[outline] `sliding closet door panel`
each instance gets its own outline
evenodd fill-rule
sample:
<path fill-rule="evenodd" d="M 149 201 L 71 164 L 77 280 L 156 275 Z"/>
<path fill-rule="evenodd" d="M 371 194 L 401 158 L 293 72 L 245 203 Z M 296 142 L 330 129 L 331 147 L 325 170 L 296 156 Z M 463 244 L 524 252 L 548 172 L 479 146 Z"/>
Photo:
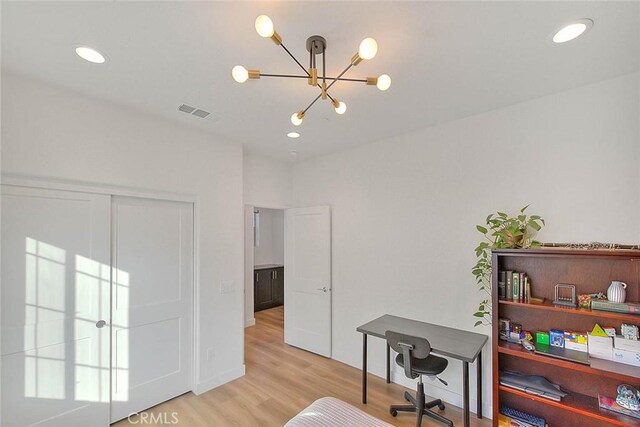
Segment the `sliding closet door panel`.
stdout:
<path fill-rule="evenodd" d="M 193 230 L 193 204 L 133 198 L 114 197 L 112 209 L 113 239 L 113 275 L 112 404 L 112 422 L 191 390 L 192 348 Z"/>
<path fill-rule="evenodd" d="M 0 294 L 1 307 L 0 354 L 1 360 L 2 408 L 0 426 L 20 426 L 36 424 L 40 426 L 81 425 L 105 426 L 109 424 L 110 349 L 109 345 L 110 293 L 110 196 L 8 186 L 2 185 L 1 205 L 2 267 Z"/>

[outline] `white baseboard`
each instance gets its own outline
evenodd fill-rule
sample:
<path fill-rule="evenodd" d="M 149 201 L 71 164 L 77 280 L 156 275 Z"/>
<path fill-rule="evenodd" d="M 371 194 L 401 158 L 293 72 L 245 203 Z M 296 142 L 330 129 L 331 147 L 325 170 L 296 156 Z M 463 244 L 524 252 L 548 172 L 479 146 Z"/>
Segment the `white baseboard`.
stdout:
<path fill-rule="evenodd" d="M 221 374 L 203 381 L 197 384 L 193 390 L 194 394 L 199 395 L 245 375 L 245 366 L 244 364 L 239 367 L 232 369 L 226 371 Z"/>
<path fill-rule="evenodd" d="M 245 328 L 248 327 L 254 326 L 255 324 L 255 318 L 252 317 L 251 319 L 246 319 L 245 322 Z"/>
<path fill-rule="evenodd" d="M 436 399 L 440 399 L 444 402 L 463 408 L 463 399 L 461 394 L 444 388 L 444 386 L 440 386 L 438 382 L 434 383 L 427 379 L 424 383 L 425 394 Z M 413 390 L 416 388 L 416 381 L 412 381 L 408 379 L 402 374 L 391 371 L 391 382 L 402 385 Z M 492 405 L 483 398 L 482 413 L 484 418 L 492 419 Z M 476 414 L 477 403 L 477 399 L 469 398 L 470 412 Z M 482 396 L 489 400 L 490 400 L 492 396 Z"/>

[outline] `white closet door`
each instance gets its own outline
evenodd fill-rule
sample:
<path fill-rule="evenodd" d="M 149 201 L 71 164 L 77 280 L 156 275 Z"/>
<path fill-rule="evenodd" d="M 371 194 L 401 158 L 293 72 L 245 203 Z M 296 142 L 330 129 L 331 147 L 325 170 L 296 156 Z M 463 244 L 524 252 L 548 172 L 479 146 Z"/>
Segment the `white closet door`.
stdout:
<path fill-rule="evenodd" d="M 45 426 L 105 426 L 109 424 L 109 315 L 110 259 L 109 248 L 110 196 L 17 187 L 3 185 L 1 199 L 2 212 L 1 223 L 2 268 L 0 294 L 1 307 L 0 352 L 2 398 L 0 423 L 3 427 L 32 425 Z"/>
<path fill-rule="evenodd" d="M 331 357 L 331 321 L 332 317 L 331 294 L 331 219 L 329 206 L 319 206 L 306 208 L 286 209 L 285 215 L 285 314 L 284 335 L 286 343 L 327 357 Z"/>
<path fill-rule="evenodd" d="M 112 301 L 112 388 L 111 420 L 116 421 L 191 390 L 192 362 L 193 204 L 133 198 L 114 197 L 112 208 L 112 250 L 113 272 Z"/>

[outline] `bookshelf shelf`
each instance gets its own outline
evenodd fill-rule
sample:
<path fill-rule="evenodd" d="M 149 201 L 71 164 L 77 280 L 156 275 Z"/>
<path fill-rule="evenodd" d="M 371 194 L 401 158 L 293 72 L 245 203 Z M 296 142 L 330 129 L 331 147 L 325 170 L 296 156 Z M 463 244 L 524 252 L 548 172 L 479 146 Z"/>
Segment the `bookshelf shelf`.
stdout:
<path fill-rule="evenodd" d="M 640 420 L 610 411 L 602 410 L 598 407 L 598 394 L 615 398 L 617 385 L 624 383 L 637 384 L 640 380 L 640 368 L 609 361 L 591 358 L 591 366 L 527 351 L 520 345 L 499 340 L 498 319 L 505 318 L 521 324 L 523 329 L 531 332 L 548 330 L 552 328 L 577 331 L 590 331 L 595 323 L 619 329 L 622 323 L 640 324 L 640 315 L 556 306 L 552 304 L 555 285 L 559 283 L 576 285 L 576 294 L 604 292 L 612 280 L 621 280 L 628 284 L 627 291 L 627 301 L 640 301 L 640 251 L 622 250 L 618 251 L 549 249 L 495 250 L 492 254 L 493 275 L 492 280 L 493 297 L 492 302 L 493 402 L 494 420 L 498 418 L 500 406 L 507 406 L 543 418 L 550 426 L 571 425 L 600 426 L 623 425 L 640 426 Z M 531 375 L 541 375 L 559 385 L 570 394 L 559 402 L 552 401 L 498 384 L 500 370 L 509 370 Z M 546 299 L 544 303 L 525 303 L 508 300 L 498 300 L 498 271 L 511 271 L 525 273 L 530 280 L 533 296 Z"/>
<path fill-rule="evenodd" d="M 640 419 L 636 419 L 632 417 L 606 410 L 600 410 L 597 398 L 577 393 L 572 393 L 565 397 L 559 402 L 532 395 L 519 390 L 500 385 L 499 387 L 500 391 L 514 395 L 520 398 L 529 399 L 538 403 L 575 413 L 581 416 L 586 417 L 604 422 L 608 425 L 625 426 L 636 426 L 640 427 Z"/>
<path fill-rule="evenodd" d="M 498 346 L 498 352 L 504 354 L 562 368 L 593 375 L 597 375 L 614 379 L 624 382 L 629 382 L 636 383 L 640 378 L 640 368 L 609 361 L 597 361 L 600 369 L 583 364 L 559 359 L 552 357 L 538 354 L 525 350 L 521 345 L 504 342 L 500 342 Z"/>
<path fill-rule="evenodd" d="M 526 309 L 550 311 L 573 315 L 586 316 L 603 319 L 610 319 L 619 320 L 625 322 L 635 322 L 640 323 L 640 315 L 596 310 L 577 308 L 556 306 L 551 303 L 546 301 L 540 304 L 536 303 L 523 303 L 506 300 L 499 300 L 499 304 L 512 306 Z"/>

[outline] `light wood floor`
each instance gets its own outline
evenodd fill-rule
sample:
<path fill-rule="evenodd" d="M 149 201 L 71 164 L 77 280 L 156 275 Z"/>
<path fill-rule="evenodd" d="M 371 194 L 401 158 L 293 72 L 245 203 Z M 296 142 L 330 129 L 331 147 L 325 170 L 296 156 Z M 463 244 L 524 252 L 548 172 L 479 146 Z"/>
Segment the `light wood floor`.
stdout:
<path fill-rule="evenodd" d="M 415 426 L 415 414 L 399 414 L 397 418 L 389 416 L 388 407 L 392 404 L 404 404 L 403 395 L 406 388 L 395 384 L 388 384 L 377 376 L 369 375 L 368 405 L 361 404 L 361 371 L 348 365 L 307 352 L 284 344 L 283 331 L 283 307 L 256 312 L 256 325 L 245 329 L 245 353 L 246 375 L 238 379 L 199 396 L 189 393 L 159 405 L 147 411 L 151 414 L 167 413 L 170 421 L 172 412 L 177 412 L 180 426 L 196 427 L 227 426 L 281 426 L 316 399 L 326 396 L 336 397 L 396 426 Z M 452 405 L 447 405 L 444 415 L 453 421 L 456 426 L 462 426 L 462 410 Z M 478 420 L 471 414 L 471 425 L 476 427 L 492 425 L 489 419 Z M 422 426 L 441 425 L 425 418 Z M 130 424 L 125 420 L 115 424 L 120 427 Z"/>

